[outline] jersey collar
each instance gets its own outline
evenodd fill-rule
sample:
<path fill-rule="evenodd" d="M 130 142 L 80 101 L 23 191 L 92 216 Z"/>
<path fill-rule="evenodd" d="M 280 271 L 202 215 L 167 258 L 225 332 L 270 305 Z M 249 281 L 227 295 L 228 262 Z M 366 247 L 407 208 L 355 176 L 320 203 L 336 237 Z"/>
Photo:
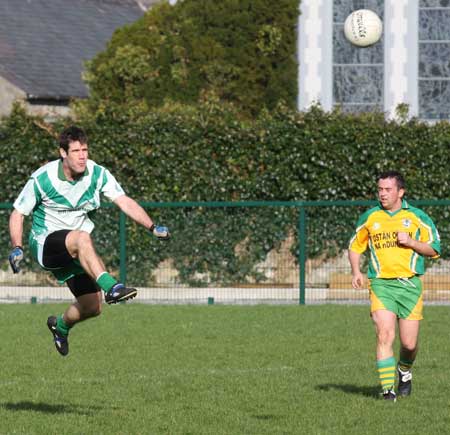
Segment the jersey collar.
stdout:
<path fill-rule="evenodd" d="M 60 180 L 68 182 L 74 184 L 76 183 L 83 178 L 83 177 L 88 175 L 89 173 L 88 168 L 87 166 L 82 176 L 77 180 L 72 180 L 74 181 L 67 180 L 67 179 L 64 173 L 62 164 L 62 160 L 60 159 L 58 163 L 58 177 Z"/>
<path fill-rule="evenodd" d="M 401 208 L 398 210 L 394 212 L 390 212 L 386 210 L 382 207 L 381 203 L 379 201 L 378 204 L 379 208 L 384 211 L 391 216 L 393 216 L 402 210 L 411 208 L 410 207 L 409 204 L 406 200 L 407 199 L 402 199 L 402 201 Z"/>

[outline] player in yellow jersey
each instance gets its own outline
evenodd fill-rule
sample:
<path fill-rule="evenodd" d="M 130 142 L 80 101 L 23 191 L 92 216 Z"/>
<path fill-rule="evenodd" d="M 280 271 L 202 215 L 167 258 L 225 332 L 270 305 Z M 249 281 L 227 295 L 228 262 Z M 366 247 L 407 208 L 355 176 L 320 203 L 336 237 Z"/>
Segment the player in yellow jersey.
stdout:
<path fill-rule="evenodd" d="M 356 290 L 363 287 L 363 276 L 360 270 L 360 257 L 369 247 L 370 255 L 368 272 L 371 315 L 375 328 L 377 343 L 376 350 L 377 366 L 383 399 L 396 401 L 396 394 L 394 390 L 396 369 L 399 377 L 398 392 L 399 396 L 407 396 L 411 394 L 412 365 L 416 357 L 418 346 L 419 323 L 423 316 L 422 282 L 419 277 L 424 274 L 424 257 L 438 258 L 440 253 L 440 244 L 439 235 L 431 218 L 421 210 L 412 206 L 404 199 L 405 191 L 405 181 L 398 171 L 388 171 L 379 175 L 377 179 L 379 204 L 361 215 L 349 246 L 349 259 L 352 271 L 352 285 Z M 397 368 L 393 350 L 397 321 L 399 330 L 400 346 L 399 362 Z"/>

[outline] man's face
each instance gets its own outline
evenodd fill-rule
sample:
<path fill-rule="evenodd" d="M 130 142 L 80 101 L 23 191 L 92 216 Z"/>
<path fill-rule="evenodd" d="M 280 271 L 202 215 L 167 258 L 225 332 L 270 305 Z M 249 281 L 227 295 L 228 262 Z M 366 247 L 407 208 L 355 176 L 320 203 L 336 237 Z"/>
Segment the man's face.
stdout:
<path fill-rule="evenodd" d="M 401 208 L 402 200 L 404 193 L 404 189 L 399 189 L 395 178 L 388 178 L 384 179 L 380 179 L 378 182 L 378 198 L 382 206 L 386 210 L 391 211 L 395 211 Z"/>
<path fill-rule="evenodd" d="M 64 160 L 65 166 L 69 169 L 71 173 L 75 175 L 79 175 L 83 173 L 86 169 L 87 162 L 88 158 L 88 145 L 81 143 L 78 141 L 74 141 L 69 143 L 69 147 L 67 152 L 61 148 L 60 151 L 61 155 Z"/>

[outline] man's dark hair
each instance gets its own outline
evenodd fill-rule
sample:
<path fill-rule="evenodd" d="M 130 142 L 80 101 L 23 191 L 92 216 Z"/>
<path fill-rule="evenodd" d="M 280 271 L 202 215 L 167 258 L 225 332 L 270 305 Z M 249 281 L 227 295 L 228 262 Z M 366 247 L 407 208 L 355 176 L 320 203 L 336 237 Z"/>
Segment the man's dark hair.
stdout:
<path fill-rule="evenodd" d="M 397 188 L 400 189 L 404 189 L 405 191 L 405 181 L 403 177 L 398 171 L 391 170 L 389 171 L 385 171 L 379 174 L 377 178 L 377 182 L 382 179 L 393 178 L 396 180 Z"/>
<path fill-rule="evenodd" d="M 84 131 L 80 128 L 76 126 L 70 126 L 62 131 L 59 137 L 59 144 L 61 148 L 68 152 L 70 142 L 78 141 L 83 144 L 87 144 L 87 137 Z"/>

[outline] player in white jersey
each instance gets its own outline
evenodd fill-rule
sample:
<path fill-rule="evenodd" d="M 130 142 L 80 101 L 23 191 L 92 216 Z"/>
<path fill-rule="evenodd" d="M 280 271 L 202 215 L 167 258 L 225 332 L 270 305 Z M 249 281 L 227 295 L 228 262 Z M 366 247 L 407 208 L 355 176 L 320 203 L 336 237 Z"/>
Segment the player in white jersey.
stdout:
<path fill-rule="evenodd" d="M 138 290 L 126 287 L 108 273 L 102 260 L 96 252 L 91 235 L 94 225 L 90 219 L 88 213 L 100 207 L 101 194 L 113 202 L 127 215 L 146 228 L 159 239 L 167 240 L 171 237 L 166 226 L 155 226 L 151 218 L 137 202 L 127 196 L 119 184 L 107 169 L 88 159 L 88 149 L 87 138 L 83 130 L 73 125 L 62 132 L 59 139 L 60 159 L 46 164 L 33 173 L 14 203 L 14 207 L 9 223 L 11 241 L 13 248 L 9 260 L 14 273 L 18 273 L 20 262 L 23 258 L 22 238 L 24 217 L 32 214 L 32 227 L 29 238 L 31 252 L 42 268 L 51 271 L 60 283 L 66 283 L 77 300 L 60 316 L 50 316 L 47 320 L 47 325 L 52 333 L 56 349 L 63 356 L 67 355 L 69 350 L 68 339 L 69 331 L 76 323 L 100 314 L 102 305 L 102 289 L 105 294 L 105 301 L 109 304 L 127 300 L 136 296 Z"/>

